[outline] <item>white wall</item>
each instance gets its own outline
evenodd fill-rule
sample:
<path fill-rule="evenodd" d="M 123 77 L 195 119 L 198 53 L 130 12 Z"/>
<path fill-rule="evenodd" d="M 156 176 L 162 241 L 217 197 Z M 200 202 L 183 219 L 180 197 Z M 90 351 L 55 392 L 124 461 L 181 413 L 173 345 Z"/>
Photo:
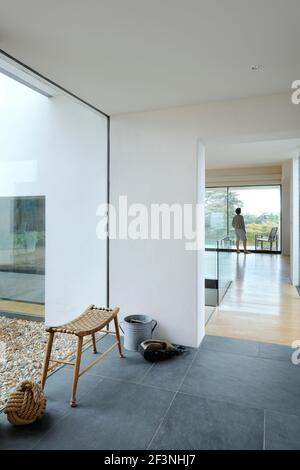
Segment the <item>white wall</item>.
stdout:
<path fill-rule="evenodd" d="M 165 338 L 178 343 L 195 346 L 198 342 L 197 319 L 197 252 L 186 251 L 184 240 L 111 240 L 110 245 L 110 298 L 112 304 L 118 304 L 121 308 L 121 315 L 136 314 L 147 314 L 158 320 L 159 324 L 156 334 L 161 338 Z M 112 187 L 111 202 L 118 206 L 118 195 L 128 195 L 128 203 L 142 203 L 149 207 L 151 203 L 172 203 L 180 202 L 196 204 L 197 200 L 197 163 L 198 155 L 197 138 L 190 135 L 175 133 L 172 126 L 145 126 L 137 120 L 127 122 L 122 119 L 113 121 L 112 134 L 111 183 Z M 204 300 L 199 298 L 200 304 Z"/>
<path fill-rule="evenodd" d="M 199 138 L 204 144 L 215 141 L 228 142 L 268 140 L 274 138 L 291 138 L 299 135 L 300 121 L 299 109 L 291 104 L 289 95 L 278 95 L 259 98 L 238 100 L 230 102 L 209 103 L 198 106 L 179 108 L 150 112 L 111 116 L 111 201 L 117 203 L 119 194 L 127 194 L 130 202 L 142 202 L 148 205 L 152 202 L 183 203 L 196 203 L 198 195 L 199 181 L 197 181 L 197 142 Z M 197 253 L 186 252 L 182 241 L 122 241 L 111 242 L 110 263 L 110 296 L 112 303 L 120 304 L 123 315 L 133 313 L 148 313 L 158 320 L 159 324 L 157 335 L 175 342 L 195 346 L 201 337 L 197 320 L 197 308 L 198 282 L 203 283 L 202 273 L 197 281 Z M 203 303 L 204 299 L 198 298 L 199 303 Z"/>
<path fill-rule="evenodd" d="M 106 305 L 106 243 L 96 238 L 96 209 L 99 204 L 106 201 L 107 148 L 106 119 L 82 106 L 67 96 L 56 96 L 50 99 L 42 96 L 5 77 L 0 75 L 0 196 L 15 196 L 46 195 L 46 283 L 45 287 L 46 305 L 46 322 L 50 324 L 61 323 L 75 316 L 91 303 Z"/>

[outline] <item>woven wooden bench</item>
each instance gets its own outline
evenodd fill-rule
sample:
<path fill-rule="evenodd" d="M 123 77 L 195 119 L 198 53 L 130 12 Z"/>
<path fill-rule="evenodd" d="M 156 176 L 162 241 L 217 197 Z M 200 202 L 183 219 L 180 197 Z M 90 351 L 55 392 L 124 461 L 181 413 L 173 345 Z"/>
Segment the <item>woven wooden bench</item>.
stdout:
<path fill-rule="evenodd" d="M 79 377 L 100 361 L 104 357 L 118 345 L 120 357 L 124 357 L 122 353 L 118 320 L 119 308 L 109 309 L 111 308 L 99 308 L 94 305 L 90 305 L 79 317 L 65 324 L 46 328 L 46 330 L 49 334 L 45 356 L 41 382 L 42 388 L 44 388 L 47 377 L 48 371 L 56 366 L 49 367 L 49 362 L 72 365 L 74 369 L 72 389 L 72 394 L 70 404 L 72 407 L 76 407 L 76 392 Z M 97 353 L 95 332 L 102 332 L 106 334 L 115 334 L 116 338 L 116 342 L 105 351 L 94 361 L 80 371 L 80 365 L 83 342 L 83 338 L 90 335 L 92 340 L 94 354 Z M 70 362 L 63 360 L 51 360 L 51 352 L 55 333 L 62 333 L 74 335 L 78 337 L 77 348 L 75 358 L 75 362 Z M 102 330 L 112 321 L 114 321 L 115 329 L 114 333 L 107 330 Z M 74 355 L 75 351 L 66 356 Z"/>

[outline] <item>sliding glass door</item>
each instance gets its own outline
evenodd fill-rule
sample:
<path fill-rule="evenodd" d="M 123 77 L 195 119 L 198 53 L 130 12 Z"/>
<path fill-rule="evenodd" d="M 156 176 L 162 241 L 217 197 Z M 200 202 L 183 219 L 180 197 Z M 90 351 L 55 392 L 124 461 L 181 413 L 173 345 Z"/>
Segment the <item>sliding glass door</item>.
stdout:
<path fill-rule="evenodd" d="M 255 249 L 255 238 L 257 239 L 256 248 L 260 250 L 280 251 L 280 231 L 281 195 L 280 186 L 260 186 L 258 187 L 241 187 L 229 188 L 229 198 L 235 201 L 236 205 L 242 208 L 242 212 L 245 221 L 248 244 L 249 248 Z M 230 238 L 234 240 L 234 231 L 230 223 Z M 231 211 L 229 215 L 230 220 L 234 215 L 234 207 L 231 207 Z M 271 234 L 273 228 L 273 233 Z"/>
<path fill-rule="evenodd" d="M 253 186 L 233 187 L 211 188 L 206 188 L 206 248 L 214 247 L 215 241 L 224 237 L 229 237 L 231 247 L 234 248 L 235 238 L 235 233 L 232 227 L 232 218 L 234 217 L 236 208 L 241 207 L 245 222 L 249 249 L 260 251 L 264 251 L 277 252 L 281 250 L 281 189 L 280 185 L 268 186 Z"/>

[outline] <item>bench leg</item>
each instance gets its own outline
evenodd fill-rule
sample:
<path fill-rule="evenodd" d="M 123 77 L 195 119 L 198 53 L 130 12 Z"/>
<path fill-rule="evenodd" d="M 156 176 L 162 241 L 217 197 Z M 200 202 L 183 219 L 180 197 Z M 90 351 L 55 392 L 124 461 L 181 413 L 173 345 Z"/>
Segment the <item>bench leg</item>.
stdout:
<path fill-rule="evenodd" d="M 42 388 L 44 389 L 45 383 L 46 382 L 49 365 L 49 363 L 51 355 L 52 348 L 54 336 L 54 332 L 50 332 L 49 335 L 47 345 L 44 362 L 42 374 L 41 383 Z"/>
<path fill-rule="evenodd" d="M 120 357 L 123 358 L 124 356 L 122 352 L 122 350 L 120 334 L 118 320 L 117 316 L 114 317 L 114 322 L 116 335 Z"/>
<path fill-rule="evenodd" d="M 95 333 L 93 333 L 92 336 L 93 347 L 93 351 L 96 355 L 97 351 L 96 342 Z"/>
<path fill-rule="evenodd" d="M 79 375 L 80 366 L 82 349 L 83 339 L 84 338 L 80 336 L 78 339 L 77 347 L 76 358 L 73 375 L 72 394 L 71 400 L 70 403 L 71 407 L 75 407 L 77 406 L 76 399 L 76 393 Z"/>

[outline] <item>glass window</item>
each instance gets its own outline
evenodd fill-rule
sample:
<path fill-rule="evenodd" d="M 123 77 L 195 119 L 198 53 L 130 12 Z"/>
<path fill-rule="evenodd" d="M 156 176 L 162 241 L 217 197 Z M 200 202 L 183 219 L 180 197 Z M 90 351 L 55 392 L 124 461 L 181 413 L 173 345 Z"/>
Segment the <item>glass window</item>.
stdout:
<path fill-rule="evenodd" d="M 45 197 L 41 196 L 37 197 L 0 197 L 0 211 L 1 215 L 0 222 L 0 298 L 2 299 L 29 302 L 36 304 L 44 304 L 45 298 L 44 278 L 45 276 Z"/>
<path fill-rule="evenodd" d="M 223 238 L 227 236 L 227 188 L 206 188 L 205 213 L 205 226 L 206 242 L 206 246 L 214 248 L 216 245 L 216 241 Z"/>
<path fill-rule="evenodd" d="M 244 217 L 249 249 L 261 250 L 280 251 L 281 227 L 280 228 L 281 216 L 281 192 L 279 184 L 272 186 L 260 186 L 217 188 L 206 188 L 206 211 L 205 215 L 206 237 L 206 248 L 213 247 L 216 241 L 228 236 L 233 249 L 235 245 L 235 233 L 232 227 L 232 218 L 234 217 L 236 208 L 240 207 Z"/>
<path fill-rule="evenodd" d="M 97 222 L 97 207 L 107 201 L 107 118 L 89 109 L 63 93 L 57 93 L 50 99 L 0 73 L 0 214 L 0 312 L 11 312 L 24 315 L 45 316 L 47 325 L 63 323 L 76 316 L 91 304 L 106 306 L 107 284 L 107 251 L 106 240 L 98 240 L 96 232 Z"/>
<path fill-rule="evenodd" d="M 234 242 L 235 238 L 233 229 L 231 223 L 232 219 L 235 214 L 235 207 L 241 207 L 244 218 L 248 243 L 248 248 L 255 249 L 255 237 L 257 236 L 258 240 L 257 245 L 258 249 L 270 250 L 274 251 L 280 250 L 280 221 L 281 203 L 280 186 L 262 186 L 260 187 L 241 187 L 229 188 L 228 198 L 229 198 L 230 239 Z M 275 234 L 273 242 L 261 241 L 261 238 L 269 239 L 272 229 Z"/>

